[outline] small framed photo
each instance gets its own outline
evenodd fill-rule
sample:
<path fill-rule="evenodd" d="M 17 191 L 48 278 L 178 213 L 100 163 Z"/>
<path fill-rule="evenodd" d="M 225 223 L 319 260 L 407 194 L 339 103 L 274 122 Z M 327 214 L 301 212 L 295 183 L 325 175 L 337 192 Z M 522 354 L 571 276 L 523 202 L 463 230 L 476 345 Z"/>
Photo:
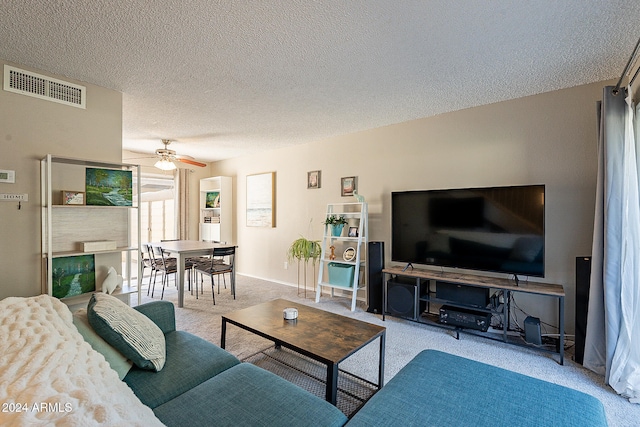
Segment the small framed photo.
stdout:
<path fill-rule="evenodd" d="M 341 195 L 344 196 L 354 196 L 354 191 L 358 190 L 356 188 L 356 177 L 354 176 L 352 177 L 345 177 L 341 178 Z"/>
<path fill-rule="evenodd" d="M 354 260 L 356 255 L 356 251 L 355 248 L 351 247 L 348 247 L 343 253 L 343 257 L 344 261 L 350 262 Z"/>
<path fill-rule="evenodd" d="M 311 171 L 307 173 L 307 188 L 310 189 L 317 189 L 321 188 L 321 173 L 320 169 L 315 171 Z"/>
<path fill-rule="evenodd" d="M 348 237 L 358 237 L 358 227 L 352 226 L 353 227 L 349 227 L 348 232 Z"/>
<path fill-rule="evenodd" d="M 85 205 L 85 193 L 78 191 L 70 191 L 62 190 L 62 205 Z"/>

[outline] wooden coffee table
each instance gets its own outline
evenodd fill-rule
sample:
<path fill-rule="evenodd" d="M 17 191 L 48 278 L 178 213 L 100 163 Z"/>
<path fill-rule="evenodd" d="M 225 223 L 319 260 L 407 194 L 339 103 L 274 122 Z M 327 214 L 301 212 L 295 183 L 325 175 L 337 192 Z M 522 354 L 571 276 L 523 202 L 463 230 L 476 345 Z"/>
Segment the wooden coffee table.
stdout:
<path fill-rule="evenodd" d="M 222 315 L 221 347 L 225 349 L 226 339 L 226 324 L 230 323 L 274 342 L 276 346 L 287 347 L 327 366 L 326 391 L 326 400 L 335 405 L 337 400 L 338 364 L 375 339 L 380 338 L 379 359 L 378 389 L 382 388 L 384 376 L 384 360 L 386 328 L 346 317 L 283 299 L 278 299 Z M 297 320 L 284 320 L 283 310 L 290 307 L 296 308 L 299 314 Z"/>

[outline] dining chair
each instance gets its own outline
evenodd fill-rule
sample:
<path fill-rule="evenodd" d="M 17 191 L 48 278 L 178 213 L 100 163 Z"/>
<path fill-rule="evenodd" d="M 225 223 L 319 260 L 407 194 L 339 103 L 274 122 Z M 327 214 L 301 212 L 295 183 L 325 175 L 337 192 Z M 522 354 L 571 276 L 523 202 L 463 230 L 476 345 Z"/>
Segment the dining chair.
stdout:
<path fill-rule="evenodd" d="M 167 253 L 159 246 L 152 246 L 154 257 L 156 261 L 156 268 L 163 273 L 162 282 L 162 290 L 161 299 L 163 299 L 164 291 L 165 287 L 168 283 L 169 275 L 174 273 L 177 276 L 178 267 L 176 259 L 166 255 Z M 191 272 L 194 264 L 189 261 L 185 260 L 185 271 L 189 272 L 187 276 L 189 287 L 191 287 Z M 153 297 L 155 286 L 155 280 L 154 280 L 151 297 Z M 157 262 L 159 258 L 160 262 Z"/>
<path fill-rule="evenodd" d="M 230 273 L 231 279 L 231 285 L 233 297 L 235 299 L 234 267 L 235 265 L 235 247 L 225 247 L 223 248 L 215 248 L 212 250 L 210 259 L 204 260 L 199 262 L 194 265 L 194 271 L 203 275 L 208 275 L 211 279 L 213 303 L 215 306 L 215 285 L 214 276 L 218 276 L 218 294 L 220 291 L 220 274 L 224 282 L 224 274 Z M 198 296 L 197 278 L 195 281 L 196 297 Z"/>
<path fill-rule="evenodd" d="M 200 256 L 192 259 L 195 264 L 201 264 L 204 262 L 207 267 L 210 262 L 212 258 L 214 263 L 220 264 L 224 264 L 225 260 L 225 255 L 217 255 L 221 252 L 216 250 L 216 256 L 213 256 L 213 251 L 209 254 Z M 196 290 L 196 300 L 198 297 L 198 278 L 196 275 L 198 273 L 194 267 L 194 282 Z M 204 273 L 200 272 L 200 294 L 202 295 L 204 290 L 203 281 L 203 274 Z M 227 282 L 223 273 L 222 278 L 222 283 L 224 284 L 224 288 L 227 289 Z M 220 294 L 220 280 L 218 280 L 218 294 Z M 215 243 L 219 243 L 226 244 L 227 242 L 212 241 Z M 235 289 L 234 287 L 233 298 L 236 300 Z M 193 295 L 193 292 L 190 293 Z"/>
<path fill-rule="evenodd" d="M 146 244 L 147 251 L 152 269 L 152 273 L 153 279 L 150 277 L 149 285 L 147 295 L 149 295 L 149 291 L 151 291 L 151 295 L 153 298 L 153 292 L 155 287 L 155 283 L 157 278 L 157 272 L 162 271 L 163 260 L 160 252 L 154 251 L 154 247 L 150 244 Z M 177 259 L 170 257 L 166 257 L 166 263 L 175 263 Z M 152 279 L 153 281 L 153 286 L 152 283 Z"/>
<path fill-rule="evenodd" d="M 142 243 L 141 247 L 142 265 L 142 276 L 140 279 L 140 286 L 143 286 L 145 269 L 149 268 L 151 271 L 149 278 L 149 281 L 147 294 L 148 296 L 151 288 L 151 282 L 153 274 L 155 270 L 154 261 L 150 252 L 148 245 Z"/>
<path fill-rule="evenodd" d="M 193 265 L 197 262 L 201 261 L 201 257 L 187 257 L 185 260 L 185 265 L 189 264 Z M 164 242 L 171 242 L 185 240 L 183 239 L 162 239 L 159 241 Z M 191 288 L 191 281 L 189 281 L 188 284 L 188 289 L 193 295 L 193 292 Z M 192 271 L 189 272 L 192 273 Z"/>

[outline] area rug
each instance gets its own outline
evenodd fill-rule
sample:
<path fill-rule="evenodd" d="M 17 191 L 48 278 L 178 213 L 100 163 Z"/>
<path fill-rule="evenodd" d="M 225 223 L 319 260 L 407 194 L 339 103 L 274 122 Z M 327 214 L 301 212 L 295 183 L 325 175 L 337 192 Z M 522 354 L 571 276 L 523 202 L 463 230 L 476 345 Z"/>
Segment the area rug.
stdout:
<path fill-rule="evenodd" d="M 267 370 L 293 383 L 319 397 L 325 400 L 327 370 L 325 365 L 287 348 L 271 346 L 250 356 L 243 360 Z M 377 387 L 372 383 L 343 370 L 339 370 L 337 398 L 336 406 L 349 418 L 377 391 Z"/>

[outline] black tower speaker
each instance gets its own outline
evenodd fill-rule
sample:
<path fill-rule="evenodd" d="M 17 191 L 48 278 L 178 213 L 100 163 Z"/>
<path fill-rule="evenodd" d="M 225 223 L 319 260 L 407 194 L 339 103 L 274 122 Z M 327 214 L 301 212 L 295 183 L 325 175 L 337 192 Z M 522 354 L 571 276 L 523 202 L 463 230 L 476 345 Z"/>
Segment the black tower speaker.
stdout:
<path fill-rule="evenodd" d="M 367 281 L 367 293 L 368 307 L 367 311 L 373 313 L 382 314 L 383 286 L 383 275 L 382 271 L 384 268 L 384 242 L 369 242 L 367 256 L 368 254 Z"/>
<path fill-rule="evenodd" d="M 587 322 L 587 315 L 589 300 L 591 265 L 591 257 L 576 257 L 576 286 L 575 321 L 575 363 L 583 364 Z"/>

